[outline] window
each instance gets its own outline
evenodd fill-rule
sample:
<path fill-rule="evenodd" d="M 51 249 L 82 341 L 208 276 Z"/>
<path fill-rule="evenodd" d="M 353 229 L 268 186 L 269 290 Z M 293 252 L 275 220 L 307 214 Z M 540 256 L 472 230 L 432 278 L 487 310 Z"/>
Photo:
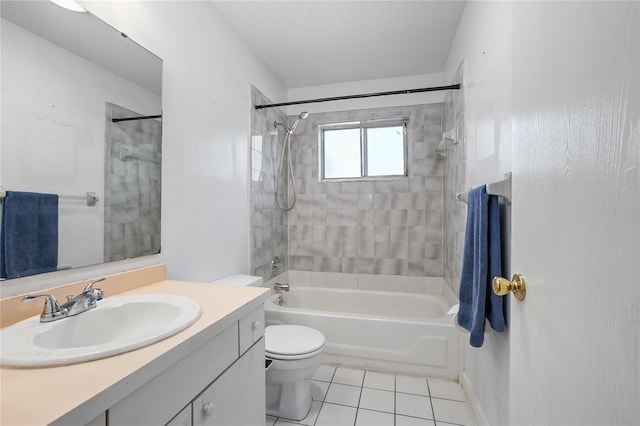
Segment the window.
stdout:
<path fill-rule="evenodd" d="M 407 176 L 407 119 L 392 119 L 350 123 L 328 124 L 319 126 L 320 164 L 320 172 L 321 180 L 340 179 L 353 179 Z"/>

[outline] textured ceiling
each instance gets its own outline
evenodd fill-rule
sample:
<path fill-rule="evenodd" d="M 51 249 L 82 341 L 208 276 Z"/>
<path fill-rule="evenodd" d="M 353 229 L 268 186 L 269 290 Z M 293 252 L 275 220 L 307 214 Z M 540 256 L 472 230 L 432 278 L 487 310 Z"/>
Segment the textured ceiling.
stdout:
<path fill-rule="evenodd" d="M 453 40 L 465 5 L 465 1 L 311 1 L 271 1 L 212 1 L 226 20 L 238 31 L 248 44 L 280 78 L 288 88 L 441 72 Z"/>

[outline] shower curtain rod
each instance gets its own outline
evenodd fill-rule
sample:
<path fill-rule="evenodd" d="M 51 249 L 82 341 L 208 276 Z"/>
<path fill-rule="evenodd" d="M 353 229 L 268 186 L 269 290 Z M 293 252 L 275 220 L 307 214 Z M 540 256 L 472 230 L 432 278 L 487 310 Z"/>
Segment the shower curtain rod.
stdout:
<path fill-rule="evenodd" d="M 423 88 L 403 90 L 370 93 L 322 98 L 304 100 L 287 102 L 261 105 L 256 105 L 254 109 L 258 110 L 268 108 L 294 105 L 344 100 L 382 96 L 428 92 L 436 91 L 460 89 L 460 84 L 456 84 L 452 85 Z"/>
<path fill-rule="evenodd" d="M 121 118 L 113 118 L 111 121 L 115 123 L 123 121 L 142 120 L 149 119 L 162 118 L 162 115 L 152 115 L 148 116 L 131 117 Z"/>

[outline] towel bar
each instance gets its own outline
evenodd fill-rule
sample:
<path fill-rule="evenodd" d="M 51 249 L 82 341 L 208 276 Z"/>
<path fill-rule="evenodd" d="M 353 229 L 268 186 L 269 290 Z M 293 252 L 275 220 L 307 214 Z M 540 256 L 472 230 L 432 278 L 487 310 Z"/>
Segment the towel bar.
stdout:
<path fill-rule="evenodd" d="M 512 172 L 507 172 L 503 180 L 496 182 L 487 184 L 486 187 L 487 193 L 490 195 L 495 195 L 503 197 L 507 202 L 511 203 L 512 181 Z M 462 193 L 457 193 L 456 196 L 457 200 L 467 203 L 468 201 L 468 192 L 464 192 Z"/>
<path fill-rule="evenodd" d="M 71 195 L 58 195 L 58 197 L 62 199 L 73 200 L 86 200 L 86 206 L 95 206 L 99 199 L 95 192 L 87 192 L 86 195 L 77 195 L 79 196 Z M 4 199 L 6 195 L 6 191 L 4 189 L 0 189 L 0 200 Z"/>

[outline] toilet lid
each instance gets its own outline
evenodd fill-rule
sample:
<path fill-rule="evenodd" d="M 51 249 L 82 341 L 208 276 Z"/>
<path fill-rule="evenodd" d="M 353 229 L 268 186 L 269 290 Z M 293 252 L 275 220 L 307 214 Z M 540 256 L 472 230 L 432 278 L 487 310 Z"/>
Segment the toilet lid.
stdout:
<path fill-rule="evenodd" d="M 298 355 L 311 353 L 317 351 L 323 347 L 325 343 L 324 335 L 319 331 L 309 327 L 294 325 L 277 325 L 273 326 L 269 326 L 265 328 L 265 352 L 278 355 Z"/>

